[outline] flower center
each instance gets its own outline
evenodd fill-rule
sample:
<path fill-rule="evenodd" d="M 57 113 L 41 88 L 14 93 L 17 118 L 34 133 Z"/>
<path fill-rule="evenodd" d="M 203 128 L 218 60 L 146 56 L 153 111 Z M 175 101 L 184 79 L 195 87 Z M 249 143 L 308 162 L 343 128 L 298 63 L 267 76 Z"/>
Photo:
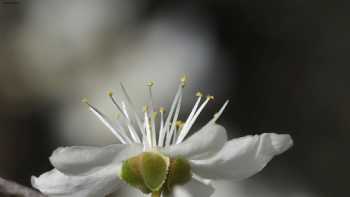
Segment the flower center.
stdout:
<path fill-rule="evenodd" d="M 162 192 L 166 193 L 171 192 L 172 188 L 176 185 L 184 184 L 190 180 L 191 176 L 191 169 L 188 161 L 182 157 L 178 157 L 170 158 L 158 152 L 144 152 L 123 162 L 121 174 L 121 179 L 128 183 L 130 185 L 138 189 L 147 194 L 152 193 L 152 197 L 160 196 Z"/>

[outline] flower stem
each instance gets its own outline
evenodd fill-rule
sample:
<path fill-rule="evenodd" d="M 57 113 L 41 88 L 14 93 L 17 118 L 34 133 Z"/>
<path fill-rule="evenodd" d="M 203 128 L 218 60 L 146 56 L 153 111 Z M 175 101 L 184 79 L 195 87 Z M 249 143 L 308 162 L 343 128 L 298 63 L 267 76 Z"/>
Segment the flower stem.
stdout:
<path fill-rule="evenodd" d="M 151 197 L 160 197 L 161 196 L 161 192 L 159 191 L 155 191 L 157 192 L 152 192 L 152 193 Z"/>

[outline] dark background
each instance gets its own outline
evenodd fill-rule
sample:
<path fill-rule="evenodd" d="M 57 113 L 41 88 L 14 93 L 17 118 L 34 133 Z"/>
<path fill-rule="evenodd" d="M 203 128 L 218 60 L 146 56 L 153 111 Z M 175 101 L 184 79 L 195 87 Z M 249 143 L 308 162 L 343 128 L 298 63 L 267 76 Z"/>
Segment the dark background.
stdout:
<path fill-rule="evenodd" d="M 344 196 L 348 193 L 349 157 L 348 148 L 350 133 L 349 63 L 350 27 L 349 4 L 345 1 L 294 1 L 280 0 L 260 1 L 256 0 L 244 1 L 151 1 L 127 3 L 137 8 L 131 20 L 127 20 L 121 25 L 113 24 L 114 18 L 108 18 L 110 29 L 105 30 L 102 36 L 93 39 L 98 40 L 96 56 L 107 58 L 119 52 L 105 40 L 121 39 L 118 32 L 138 32 L 137 35 L 142 35 L 142 29 L 154 20 L 170 15 L 179 24 L 190 22 L 200 29 L 196 33 L 210 34 L 210 41 L 220 55 L 216 55 L 199 81 L 210 81 L 207 86 L 219 95 L 218 101 L 222 102 L 226 97 L 231 98 L 231 102 L 222 120 L 223 124 L 236 127 L 239 132 L 231 135 L 244 135 L 269 131 L 291 133 L 296 146 L 270 164 L 264 172 L 253 179 L 265 181 L 271 179 L 273 184 L 293 180 L 291 184 L 301 185 L 316 196 Z M 33 43 L 23 41 L 32 37 L 26 37 L 30 26 L 29 13 L 47 9 L 43 1 L 26 2 L 18 0 L 17 3 L 5 4 L 0 1 L 0 170 L 0 176 L 29 185 L 30 175 L 37 175 L 50 168 L 48 157 L 54 148 L 65 144 L 64 140 L 58 138 L 56 132 L 60 132 L 54 119 L 65 105 L 65 100 L 39 86 L 53 80 L 65 80 L 69 77 L 80 77 L 80 73 L 72 66 L 86 63 L 73 61 L 65 64 L 67 71 L 61 72 L 51 71 L 58 77 L 52 79 L 49 75 L 38 83 L 31 83 L 41 71 L 37 67 L 33 68 L 29 65 L 37 63 L 23 56 L 22 48 Z M 102 1 L 112 7 L 118 7 L 124 1 L 116 2 Z M 282 183 L 284 192 L 291 191 L 295 187 Z M 72 54 L 77 59 L 86 56 L 93 58 L 90 54 Z M 29 32 L 41 38 L 41 29 L 36 32 Z M 39 52 L 39 60 L 46 54 Z M 44 38 L 43 43 L 35 42 L 34 46 L 44 44 Z M 61 87 L 73 85 L 60 83 Z M 175 75 L 166 77 L 179 77 Z"/>

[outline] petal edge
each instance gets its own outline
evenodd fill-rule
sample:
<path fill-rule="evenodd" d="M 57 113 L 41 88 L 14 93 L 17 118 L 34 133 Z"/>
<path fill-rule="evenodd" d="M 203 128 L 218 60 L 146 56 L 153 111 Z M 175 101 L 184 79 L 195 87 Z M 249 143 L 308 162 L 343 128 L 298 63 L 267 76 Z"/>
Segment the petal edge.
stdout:
<path fill-rule="evenodd" d="M 255 174 L 264 168 L 271 159 L 275 156 L 282 153 L 287 150 L 293 145 L 293 141 L 290 135 L 286 134 L 279 135 L 274 133 L 263 133 L 265 134 L 250 136 L 246 136 L 228 141 L 218 153 L 209 159 L 201 160 L 191 160 L 192 171 L 205 178 L 214 179 L 232 179 L 237 180 L 247 178 Z"/>

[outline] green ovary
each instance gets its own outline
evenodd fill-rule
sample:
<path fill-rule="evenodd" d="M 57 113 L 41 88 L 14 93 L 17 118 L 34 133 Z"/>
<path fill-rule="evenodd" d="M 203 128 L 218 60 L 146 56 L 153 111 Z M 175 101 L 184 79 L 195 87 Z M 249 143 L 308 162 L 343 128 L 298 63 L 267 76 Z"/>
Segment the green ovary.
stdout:
<path fill-rule="evenodd" d="M 190 180 L 191 176 L 191 168 L 188 161 L 182 157 L 178 157 L 170 158 L 165 156 L 160 153 L 156 152 L 144 152 L 123 162 L 122 170 L 121 175 L 121 179 L 128 183 L 130 185 L 138 189 L 147 194 L 152 193 L 152 197 L 161 196 L 159 195 L 163 192 L 167 193 L 171 191 L 174 186 L 184 184 Z"/>

